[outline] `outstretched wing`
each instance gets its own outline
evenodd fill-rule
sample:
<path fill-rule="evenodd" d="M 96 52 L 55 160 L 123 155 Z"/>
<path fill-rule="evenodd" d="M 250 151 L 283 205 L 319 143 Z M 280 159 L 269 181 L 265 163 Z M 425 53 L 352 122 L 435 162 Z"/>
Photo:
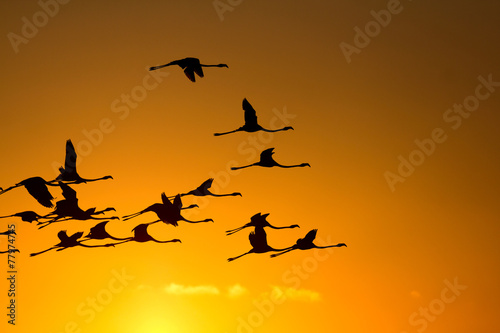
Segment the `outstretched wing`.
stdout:
<path fill-rule="evenodd" d="M 253 108 L 251 104 L 248 102 L 246 98 L 243 101 L 242 105 L 244 112 L 245 125 L 253 126 L 257 125 L 257 119 L 256 112 Z"/>
<path fill-rule="evenodd" d="M 203 193 L 204 192 L 209 188 L 211 187 L 214 179 L 213 178 L 209 178 L 209 179 L 202 183 L 197 189 L 198 190 Z"/>
<path fill-rule="evenodd" d="M 303 239 L 299 239 L 299 241 L 304 241 L 308 243 L 312 243 L 313 242 L 315 238 L 317 233 L 317 229 L 311 229 L 313 230 L 309 231 Z"/>
<path fill-rule="evenodd" d="M 190 81 L 194 82 L 196 81 L 195 78 L 194 71 L 192 67 L 186 67 L 184 70 L 185 75 L 187 76 Z"/>
<path fill-rule="evenodd" d="M 60 231 L 59 231 L 57 235 L 61 242 L 67 241 L 69 238 L 67 234 L 67 231 L 66 230 L 62 230 Z"/>
<path fill-rule="evenodd" d="M 171 203 L 165 193 L 164 191 L 161 195 L 162 201 L 164 205 L 170 206 L 171 204 Z"/>
<path fill-rule="evenodd" d="M 174 207 L 179 210 L 182 208 L 182 202 L 180 194 L 177 194 L 174 199 L 173 204 Z"/>
<path fill-rule="evenodd" d="M 249 234 L 249 240 L 253 248 L 257 249 L 260 248 L 267 246 L 267 237 L 266 232 L 265 232 L 263 227 L 256 227 L 254 231 Z"/>
<path fill-rule="evenodd" d="M 261 152 L 260 157 L 261 160 L 272 160 L 272 155 L 274 154 L 273 150 L 275 149 L 273 148 L 269 148 Z"/>
<path fill-rule="evenodd" d="M 67 140 L 66 145 L 65 168 L 66 173 L 76 173 L 76 167 L 77 155 L 74 147 L 71 141 L 72 140 Z"/>
<path fill-rule="evenodd" d="M 198 64 L 194 66 L 193 67 L 194 72 L 203 79 L 204 75 L 203 70 L 201 66 L 198 61 Z"/>

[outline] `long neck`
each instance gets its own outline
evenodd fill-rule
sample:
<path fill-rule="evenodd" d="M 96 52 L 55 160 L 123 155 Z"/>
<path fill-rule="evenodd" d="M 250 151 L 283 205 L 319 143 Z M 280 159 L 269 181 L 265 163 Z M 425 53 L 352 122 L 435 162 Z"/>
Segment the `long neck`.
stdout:
<path fill-rule="evenodd" d="M 241 131 L 240 127 L 239 129 L 234 130 L 232 131 L 220 133 L 214 133 L 214 136 L 219 136 L 228 134 L 233 133 L 239 131 Z"/>
<path fill-rule="evenodd" d="M 289 228 L 293 228 L 293 226 L 290 226 L 276 227 L 269 224 L 268 226 L 271 228 L 276 229 L 282 229 Z"/>
<path fill-rule="evenodd" d="M 278 163 L 276 163 L 276 166 L 283 168 L 290 168 L 299 167 L 303 167 L 306 166 L 301 164 L 299 165 L 282 165 Z"/>
<path fill-rule="evenodd" d="M 342 243 L 340 243 L 335 245 L 321 246 L 314 246 L 317 248 L 321 249 L 335 247 L 339 247 L 346 246 Z"/>
<path fill-rule="evenodd" d="M 289 129 L 285 127 L 286 128 L 276 129 L 274 130 L 262 128 L 262 131 L 268 132 L 272 132 L 285 131 Z"/>
<path fill-rule="evenodd" d="M 53 246 L 55 247 L 52 247 L 43 251 L 35 253 L 31 253 L 30 256 L 35 256 L 46 252 L 57 248 L 57 246 Z"/>

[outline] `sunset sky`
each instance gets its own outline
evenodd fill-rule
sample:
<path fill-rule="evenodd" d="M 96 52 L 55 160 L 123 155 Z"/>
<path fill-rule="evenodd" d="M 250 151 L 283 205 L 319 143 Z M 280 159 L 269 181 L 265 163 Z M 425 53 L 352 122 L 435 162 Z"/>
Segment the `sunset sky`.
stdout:
<path fill-rule="evenodd" d="M 500 3 L 496 1 L 245 1 L 241 0 L 117 1 L 42 0 L 38 1 L 1 1 L 1 43 L 0 186 L 4 189 L 32 176 L 54 179 L 64 162 L 66 140 L 71 139 L 78 153 L 78 171 L 84 179 L 112 175 L 113 179 L 74 185 L 82 209 L 115 207 L 104 216 L 133 214 L 160 200 L 161 192 L 172 195 L 192 190 L 209 178 L 214 178 L 213 193 L 242 193 L 242 197 L 200 198 L 183 196 L 183 204 L 201 206 L 183 214 L 191 219 L 213 218 L 214 223 L 168 225 L 161 222 L 150 226 L 149 233 L 158 240 L 181 239 L 182 243 L 128 243 L 107 248 L 72 248 L 29 257 L 58 243 L 57 232 L 86 232 L 99 221 L 66 221 L 41 229 L 18 218 L 0 219 L 0 233 L 15 223 L 16 298 L 9 297 L 7 254 L 0 254 L 1 331 L 58 333 L 95 332 L 148 333 L 167 332 L 234 333 L 307 332 L 378 333 L 499 332 L 500 263 L 500 176 L 500 121 Z M 269 245 L 278 249 L 290 246 L 312 229 L 318 229 L 316 245 L 346 243 L 348 247 L 291 252 L 273 259 L 268 254 L 250 254 L 229 263 L 226 259 L 250 251 L 249 228 L 227 237 L 225 231 L 249 223 L 251 215 L 269 213 L 267 220 L 275 226 L 299 224 L 300 228 L 278 230 L 266 229 Z M 42 215 L 52 212 L 35 201 L 22 187 L 0 195 L 0 217 L 31 209 Z M 268 128 L 292 126 L 294 130 L 272 133 L 235 133 L 215 138 L 214 133 L 233 130 L 243 125 L 242 100 L 246 97 L 255 109 L 261 126 Z M 205 77 L 192 84 L 177 65 L 150 72 L 147 68 L 187 57 L 198 57 L 203 64 L 227 64 L 230 68 L 204 68 Z M 283 164 L 310 163 L 311 168 L 249 168 L 232 172 L 231 167 L 257 162 L 261 150 L 273 147 L 275 160 Z M 152 212 L 130 220 L 112 220 L 106 230 L 115 237 L 129 237 L 134 226 L 158 219 Z M 8 324 L 7 307 L 14 298 L 16 306 L 15 325 Z M 49 188 L 57 201 L 63 198 L 59 187 Z M 7 249 L 7 236 L 0 237 L 0 251 Z M 96 240 L 85 244 L 106 244 Z"/>

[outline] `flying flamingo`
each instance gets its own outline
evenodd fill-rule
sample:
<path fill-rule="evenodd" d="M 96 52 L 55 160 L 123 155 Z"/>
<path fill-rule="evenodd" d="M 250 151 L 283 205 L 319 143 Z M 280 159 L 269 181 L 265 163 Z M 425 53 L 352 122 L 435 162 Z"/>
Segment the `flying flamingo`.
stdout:
<path fill-rule="evenodd" d="M 267 236 L 264 230 L 264 228 L 260 227 L 256 227 L 254 232 L 253 230 L 249 235 L 249 239 L 252 249 L 245 253 L 241 255 L 231 258 L 227 259 L 229 262 L 251 253 L 263 253 L 273 251 L 282 251 L 286 249 L 275 249 L 268 245 L 267 240 Z"/>
<path fill-rule="evenodd" d="M 94 247 L 106 247 L 113 246 L 113 244 L 94 245 L 90 245 L 82 244 L 83 239 L 82 241 L 77 240 L 83 236 L 83 232 L 78 232 L 68 237 L 66 230 L 60 230 L 57 235 L 60 240 L 60 242 L 54 246 L 50 248 L 40 252 L 35 253 L 31 253 L 30 256 L 35 256 L 51 250 L 56 249 L 59 251 L 66 249 L 70 247 L 80 246 L 89 248 Z"/>
<path fill-rule="evenodd" d="M 261 152 L 260 157 L 260 161 L 255 163 L 244 166 L 236 167 L 231 167 L 231 170 L 236 170 L 253 166 L 270 167 L 292 168 L 295 167 L 303 167 L 307 166 L 309 167 L 311 166 L 307 163 L 303 163 L 298 165 L 282 165 L 276 162 L 272 157 L 274 148 L 269 148 Z"/>
<path fill-rule="evenodd" d="M 148 234 L 147 230 L 148 226 L 152 223 L 143 223 L 145 224 L 140 224 L 133 228 L 132 230 L 135 234 L 133 236 L 120 242 L 111 244 L 114 245 L 125 243 L 130 241 L 141 242 L 146 242 L 151 241 L 159 243 L 180 242 L 181 244 L 181 240 L 177 239 L 162 241 L 154 239 L 151 235 Z"/>
<path fill-rule="evenodd" d="M 51 218 L 51 220 L 42 222 L 38 222 L 38 225 L 42 225 L 39 229 L 43 228 L 54 222 L 59 222 L 73 219 L 78 220 L 87 220 L 91 219 L 95 220 L 99 220 L 120 219 L 116 216 L 104 218 L 95 217 L 94 215 L 104 214 L 107 211 L 116 211 L 114 208 L 110 207 L 103 210 L 97 211 L 95 207 L 83 211 L 78 205 L 78 201 L 75 190 L 65 183 L 59 182 L 63 195 L 66 199 L 56 202 L 56 209 L 52 212 L 42 217 L 45 218 Z"/>
<path fill-rule="evenodd" d="M 60 173 L 54 181 L 63 181 L 69 184 L 73 184 L 84 183 L 101 180 L 110 179 L 114 179 L 110 175 L 99 178 L 91 179 L 86 179 L 81 177 L 78 173 L 76 168 L 77 156 L 76 152 L 71 140 L 67 140 L 66 145 L 65 166 L 59 168 Z"/>
<path fill-rule="evenodd" d="M 257 121 L 256 111 L 253 109 L 252 105 L 248 102 L 246 98 L 243 101 L 242 105 L 244 112 L 244 116 L 245 124 L 237 129 L 232 131 L 220 133 L 214 133 L 214 136 L 218 136 L 233 133 L 238 131 L 253 132 L 259 131 L 272 132 L 284 131 L 289 130 L 293 130 L 292 126 L 289 126 L 279 129 L 274 130 L 266 129 L 259 125 Z"/>
<path fill-rule="evenodd" d="M 224 67 L 228 68 L 228 65 L 224 64 L 210 65 L 201 64 L 199 59 L 197 58 L 188 57 L 183 59 L 173 61 L 163 65 L 150 67 L 149 69 L 150 71 L 173 65 L 178 65 L 183 69 L 185 74 L 192 83 L 196 81 L 195 77 L 195 73 L 203 79 L 204 75 L 202 67 Z"/>
<path fill-rule="evenodd" d="M 248 223 L 247 223 L 241 227 L 235 229 L 229 230 L 226 231 L 226 235 L 230 235 L 235 233 L 245 228 L 250 227 L 269 227 L 275 229 L 295 228 L 299 228 L 299 225 L 295 224 L 289 226 L 277 227 L 271 225 L 266 219 L 266 217 L 270 214 L 263 214 L 259 213 L 254 215 L 250 218 L 252 220 Z"/>
<path fill-rule="evenodd" d="M 42 177 L 32 177 L 24 180 L 4 190 L 0 191 L 0 195 L 15 188 L 22 186 L 24 186 L 31 196 L 35 198 L 39 203 L 45 207 L 49 208 L 53 207 L 52 200 L 54 199 L 48 189 L 47 185 L 54 186 L 58 186 L 49 182 L 45 181 Z"/>
<path fill-rule="evenodd" d="M 43 217 L 34 212 L 35 211 L 24 211 L 22 212 L 17 213 L 10 215 L 4 216 L 0 216 L 0 218 L 15 217 L 21 217 L 22 221 L 32 223 L 30 222 L 37 221 L 38 223 L 38 219 Z"/>
<path fill-rule="evenodd" d="M 348 246 L 344 243 L 339 243 L 335 245 L 322 246 L 318 246 L 313 243 L 314 240 L 316 236 L 317 230 L 318 229 L 312 229 L 312 230 L 308 232 L 304 238 L 302 238 L 298 239 L 294 245 L 288 248 L 283 250 L 282 252 L 270 255 L 272 256 L 270 257 L 275 257 L 296 249 L 305 250 L 316 248 L 321 249 L 333 247 L 340 247 L 344 246 L 346 247 Z"/>
<path fill-rule="evenodd" d="M 213 222 L 212 218 L 199 221 L 191 221 L 184 218 L 180 213 L 181 209 L 186 209 L 188 208 L 197 207 L 197 205 L 192 205 L 188 207 L 183 208 L 181 199 L 180 194 L 176 195 L 174 199 L 173 203 L 168 199 L 164 192 L 161 194 L 162 202 L 164 203 L 156 203 L 150 206 L 139 212 L 129 215 L 123 216 L 123 221 L 125 221 L 140 215 L 147 212 L 155 212 L 159 219 L 150 223 L 154 223 L 162 221 L 167 224 L 170 224 L 174 226 L 178 226 L 178 221 L 183 221 L 191 223 L 209 222 Z"/>
<path fill-rule="evenodd" d="M 117 238 L 110 235 L 105 229 L 106 224 L 110 221 L 102 221 L 104 222 L 100 222 L 90 229 L 89 233 L 84 237 L 86 238 L 99 240 L 108 239 L 116 240 L 120 241 L 123 240 L 127 240 L 131 237 L 123 238 Z"/>
<path fill-rule="evenodd" d="M 237 192 L 232 193 L 228 194 L 216 194 L 212 193 L 209 189 L 212 185 L 214 179 L 210 178 L 204 182 L 198 187 L 194 190 L 190 191 L 186 193 L 180 194 L 181 198 L 183 196 L 189 195 L 200 196 L 213 196 L 217 197 L 230 196 L 242 196 L 241 193 Z M 172 197 L 167 197 L 170 199 L 176 197 L 174 196 L 170 196 Z"/>

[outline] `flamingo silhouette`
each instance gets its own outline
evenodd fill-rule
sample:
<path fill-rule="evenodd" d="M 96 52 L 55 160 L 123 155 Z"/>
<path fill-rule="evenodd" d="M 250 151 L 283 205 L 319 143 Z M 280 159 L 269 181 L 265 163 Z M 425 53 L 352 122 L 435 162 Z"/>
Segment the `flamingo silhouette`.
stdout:
<path fill-rule="evenodd" d="M 110 221 L 102 221 L 104 222 L 100 222 L 91 228 L 89 232 L 85 237 L 86 238 L 100 240 L 107 239 L 118 240 L 118 241 L 131 239 L 129 238 L 131 237 L 123 238 L 119 238 L 111 236 L 105 229 L 106 224 Z"/>
<path fill-rule="evenodd" d="M 233 133 L 239 131 L 254 132 L 259 131 L 274 132 L 290 130 L 294 129 L 290 126 L 279 129 L 274 130 L 266 129 L 259 125 L 257 121 L 257 117 L 256 112 L 246 98 L 243 101 L 242 105 L 244 112 L 244 116 L 245 124 L 237 129 L 232 131 L 220 133 L 214 133 L 214 136 L 219 136 L 228 134 Z"/>
<path fill-rule="evenodd" d="M 131 241 L 140 242 L 145 242 L 152 241 L 158 243 L 180 242 L 181 244 L 181 240 L 177 239 L 168 240 L 162 241 L 154 239 L 147 231 L 148 226 L 152 223 L 143 223 L 145 224 L 140 224 L 133 228 L 132 230 L 135 234 L 133 236 L 120 242 L 114 243 L 112 244 L 113 246 Z"/>
<path fill-rule="evenodd" d="M 311 166 L 307 163 L 303 163 L 298 165 L 282 165 L 276 162 L 272 157 L 274 148 L 269 148 L 261 152 L 260 157 L 260 161 L 255 163 L 244 166 L 236 167 L 231 167 L 231 170 L 236 170 L 253 166 L 270 167 L 292 168 L 295 167 L 303 167 L 307 166 L 309 167 Z"/>
<path fill-rule="evenodd" d="M 183 196 L 189 195 L 200 196 L 213 196 L 217 197 L 232 196 L 242 196 L 241 193 L 237 192 L 232 193 L 228 194 L 216 194 L 212 193 L 209 189 L 212 185 L 214 179 L 210 178 L 204 182 L 198 187 L 194 190 L 190 191 L 186 193 L 180 194 L 181 198 Z M 176 197 L 174 196 L 170 196 L 172 197 L 167 197 L 170 199 Z"/>
<path fill-rule="evenodd" d="M 184 218 L 180 213 L 181 210 L 195 207 L 199 207 L 196 205 L 192 205 L 183 209 L 182 202 L 179 194 L 175 196 L 173 203 L 168 199 L 164 192 L 161 194 L 162 202 L 164 203 L 156 203 L 139 212 L 129 215 L 123 216 L 123 221 L 125 221 L 138 216 L 147 212 L 155 212 L 159 219 L 151 223 L 163 222 L 174 226 L 178 226 L 178 221 L 183 221 L 191 223 L 209 222 L 213 222 L 212 218 L 198 221 L 191 221 Z"/>
<path fill-rule="evenodd" d="M 113 244 L 93 245 L 87 245 L 82 243 L 83 239 L 82 241 L 77 240 L 83 236 L 83 232 L 78 232 L 68 237 L 66 230 L 60 230 L 57 235 L 60 241 L 59 243 L 52 247 L 37 253 L 31 253 L 30 256 L 35 256 L 46 252 L 55 249 L 59 251 L 72 247 L 79 246 L 90 248 L 93 247 L 106 247 L 113 246 Z"/>
<path fill-rule="evenodd" d="M 173 61 L 163 65 L 150 67 L 149 69 L 150 71 L 173 65 L 178 65 L 183 69 L 185 74 L 192 83 L 196 81 L 195 77 L 195 73 L 203 79 L 204 75 L 202 67 L 224 67 L 228 68 L 228 65 L 224 64 L 210 65 L 201 64 L 199 59 L 197 58 L 188 57 L 183 59 Z"/>
<path fill-rule="evenodd" d="M 286 249 L 275 249 L 268 245 L 267 240 L 267 236 L 265 232 L 263 227 L 256 227 L 254 232 L 253 230 L 249 235 L 249 239 L 252 249 L 245 253 L 241 255 L 226 259 L 230 262 L 250 253 L 263 253 L 273 251 L 282 251 Z"/>
<path fill-rule="evenodd" d="M 22 212 L 17 213 L 10 215 L 4 216 L 0 216 L 0 218 L 15 217 L 21 217 L 22 221 L 32 223 L 30 222 L 37 221 L 38 223 L 38 219 L 43 217 L 34 212 L 35 211 L 24 211 Z"/>
<path fill-rule="evenodd" d="M 296 249 L 305 250 L 316 248 L 321 249 L 333 247 L 340 247 L 344 246 L 346 247 L 348 246 L 344 243 L 339 243 L 335 245 L 322 246 L 318 246 L 313 243 L 314 240 L 316 236 L 317 230 L 318 229 L 312 229 L 312 230 L 308 232 L 304 238 L 302 238 L 298 239 L 294 245 L 288 248 L 283 250 L 282 252 L 270 255 L 272 256 L 270 257 L 275 257 Z"/>
<path fill-rule="evenodd" d="M 95 215 L 103 214 L 108 211 L 116 211 L 114 208 L 110 207 L 103 210 L 97 211 L 95 207 L 83 211 L 78 205 L 78 201 L 75 190 L 65 183 L 59 182 L 59 186 L 61 187 L 63 195 L 66 199 L 56 202 L 56 209 L 52 212 L 42 217 L 45 218 L 51 218 L 51 220 L 42 222 L 38 222 L 39 228 L 40 229 L 45 227 L 52 223 L 65 221 L 73 219 L 78 220 L 87 220 L 91 219 L 95 220 L 99 220 L 120 219 L 116 216 L 99 218 L 94 216 Z"/>
<path fill-rule="evenodd" d="M 0 191 L 0 195 L 17 187 L 24 186 L 31 196 L 35 198 L 39 203 L 45 207 L 49 208 L 53 207 L 52 200 L 54 199 L 48 189 L 47 185 L 54 186 L 58 186 L 49 182 L 45 181 L 42 177 L 32 177 L 24 180 L 4 190 Z"/>
<path fill-rule="evenodd" d="M 59 168 L 60 173 L 54 181 L 63 181 L 69 184 L 74 184 L 90 182 L 101 180 L 110 179 L 114 179 L 110 175 L 99 178 L 91 179 L 86 179 L 81 177 L 78 173 L 76 167 L 77 155 L 74 147 L 71 140 L 67 140 L 66 145 L 65 166 Z"/>
<path fill-rule="evenodd" d="M 252 220 L 248 223 L 247 223 L 241 227 L 235 229 L 229 230 L 226 231 L 226 235 L 230 235 L 235 233 L 245 228 L 250 227 L 258 227 L 262 228 L 265 227 L 269 227 L 275 229 L 295 228 L 299 228 L 299 225 L 295 224 L 289 226 L 277 227 L 274 226 L 269 223 L 266 219 L 266 218 L 270 214 L 266 214 L 262 215 L 261 213 L 257 213 L 250 218 Z"/>

